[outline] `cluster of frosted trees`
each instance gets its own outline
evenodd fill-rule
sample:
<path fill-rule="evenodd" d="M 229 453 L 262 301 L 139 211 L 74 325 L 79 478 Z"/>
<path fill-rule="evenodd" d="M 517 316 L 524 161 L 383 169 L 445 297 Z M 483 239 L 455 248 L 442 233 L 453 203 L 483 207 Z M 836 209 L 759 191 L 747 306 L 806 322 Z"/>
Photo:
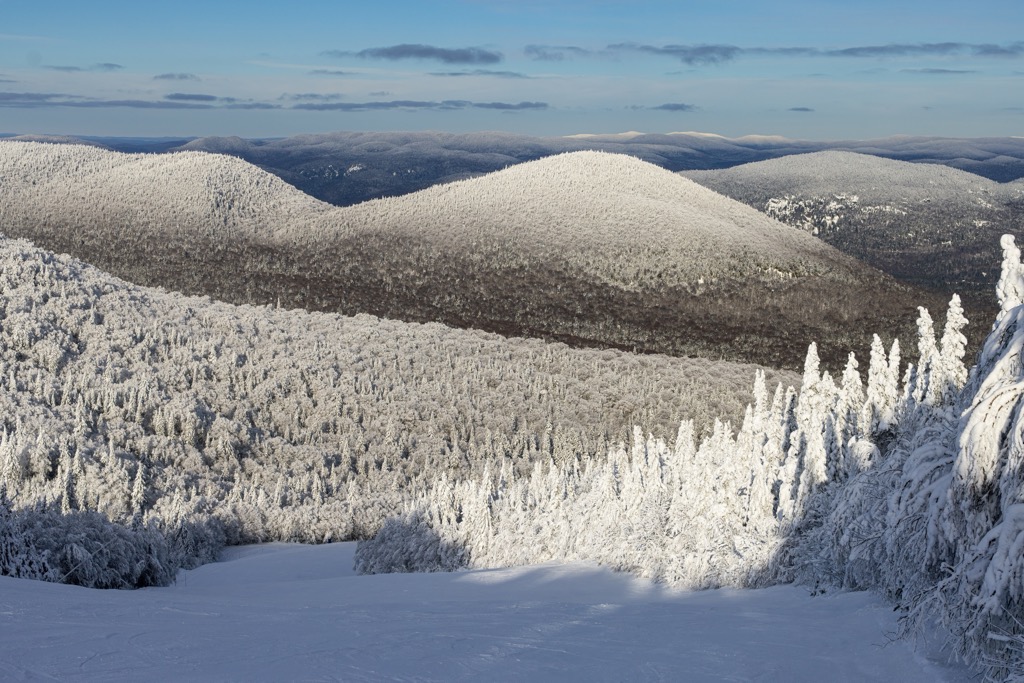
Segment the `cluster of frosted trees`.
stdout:
<path fill-rule="evenodd" d="M 964 369 L 964 320 L 958 298 L 951 300 L 943 332 L 937 339 L 929 313 L 921 308 L 916 358 L 901 374 L 898 342 L 887 354 L 876 336 L 865 381 L 853 356 L 838 381 L 820 371 L 814 347 L 810 347 L 800 393 L 778 389 L 770 400 L 761 375 L 755 382 L 754 399 L 737 431 L 721 422 L 696 446 L 692 426 L 684 422 L 674 443 L 635 432 L 631 447 L 613 447 L 606 456 L 561 463 L 538 463 L 526 477 L 500 467 L 461 483 L 442 481 L 357 549 L 357 566 L 364 572 L 431 570 L 500 566 L 552 560 L 587 559 L 684 586 L 752 585 L 796 581 L 816 586 L 880 590 L 906 611 L 906 632 L 937 617 L 952 631 L 958 652 L 999 680 L 1024 672 L 1024 364 L 1024 268 L 1012 237 L 1003 238 L 1004 262 L 998 290 L 1001 312 L 971 374 Z"/>
<path fill-rule="evenodd" d="M 48 551 L 52 566 L 63 556 L 96 556 L 102 565 L 66 563 L 57 577 L 91 585 L 115 585 L 102 577 L 114 557 L 95 552 L 104 542 L 61 542 L 57 533 L 41 538 L 37 532 L 58 523 L 35 523 L 54 514 L 116 536 L 127 528 L 141 547 L 154 543 L 150 530 L 167 538 L 165 566 L 190 565 L 210 559 L 224 543 L 284 540 L 315 542 L 366 537 L 400 509 L 412 490 L 429 487 L 437 474 L 458 482 L 490 463 L 505 463 L 517 473 L 529 472 L 535 460 L 568 459 L 602 453 L 637 423 L 660 434 L 684 415 L 696 415 L 702 430 L 718 415 L 742 415 L 747 383 L 755 367 L 716 361 L 574 349 L 562 345 L 396 321 L 230 305 L 134 287 L 78 262 L 11 239 L 0 241 L 0 485 L 10 502 L 7 530 L 33 542 L 8 544 Z M 127 585 L 147 584 L 153 571 L 120 564 Z M 121 526 L 105 530 L 88 512 Z M 21 573 L 11 560 L 0 573 Z M 789 373 L 773 373 L 774 380 L 791 381 Z"/>

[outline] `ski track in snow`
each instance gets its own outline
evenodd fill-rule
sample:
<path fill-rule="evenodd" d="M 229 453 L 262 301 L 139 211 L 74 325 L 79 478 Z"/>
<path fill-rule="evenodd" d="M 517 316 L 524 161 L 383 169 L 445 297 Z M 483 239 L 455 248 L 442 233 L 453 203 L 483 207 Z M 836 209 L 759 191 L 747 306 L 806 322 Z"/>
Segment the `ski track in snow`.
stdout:
<path fill-rule="evenodd" d="M 511 681 L 516 680 L 659 681 L 898 681 L 902 683 L 969 680 L 970 672 L 940 662 L 939 649 L 891 639 L 897 616 L 875 595 L 858 592 L 811 598 L 802 587 L 681 592 L 589 564 L 550 565 L 454 573 L 357 576 L 351 571 L 355 543 L 316 546 L 277 544 L 226 549 L 222 561 L 180 574 L 176 586 L 132 591 L 104 591 L 0 577 L 0 681 Z"/>

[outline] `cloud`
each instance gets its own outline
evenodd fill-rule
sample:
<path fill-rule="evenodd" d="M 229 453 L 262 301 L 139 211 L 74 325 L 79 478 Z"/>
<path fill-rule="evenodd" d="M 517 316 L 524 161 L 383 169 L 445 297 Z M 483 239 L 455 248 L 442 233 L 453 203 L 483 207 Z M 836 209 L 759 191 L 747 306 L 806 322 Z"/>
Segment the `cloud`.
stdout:
<path fill-rule="evenodd" d="M 563 61 L 577 57 L 582 57 L 589 56 L 591 52 L 583 48 L 572 46 L 527 45 L 524 49 L 524 54 L 528 57 L 537 61 Z"/>
<path fill-rule="evenodd" d="M 743 51 L 740 47 L 728 45 L 669 45 L 661 47 L 631 43 L 621 43 L 608 46 L 608 49 L 615 52 L 630 51 L 671 57 L 690 65 L 712 65 L 730 61 Z"/>
<path fill-rule="evenodd" d="M 1024 42 L 1018 42 L 1003 46 L 988 44 L 971 46 L 975 55 L 985 57 L 1016 57 L 1024 55 Z"/>
<path fill-rule="evenodd" d="M 234 102 L 226 105 L 226 109 L 249 110 L 265 110 L 282 109 L 281 105 L 271 103 L 259 102 Z"/>
<path fill-rule="evenodd" d="M 695 105 L 686 103 L 667 103 L 650 107 L 648 109 L 675 112 L 686 112 L 695 111 L 699 108 Z"/>
<path fill-rule="evenodd" d="M 71 65 L 44 65 L 43 68 L 54 71 L 69 73 L 91 71 L 110 72 L 120 70 L 124 68 L 122 65 L 108 62 L 95 64 L 88 67 L 83 67 Z"/>
<path fill-rule="evenodd" d="M 634 43 L 621 43 L 609 45 L 607 49 L 613 52 L 635 52 L 670 57 L 692 66 L 705 66 L 725 63 L 745 55 L 764 55 L 782 57 L 799 57 L 816 56 L 844 58 L 931 57 L 962 55 L 986 58 L 993 57 L 1011 58 L 1024 56 L 1024 41 L 1004 45 L 955 42 L 923 43 L 898 43 L 826 49 L 806 46 L 768 47 L 759 46 L 743 47 L 721 44 L 674 45 L 658 46 Z M 527 46 L 527 55 L 534 49 L 535 58 L 560 59 L 558 49 L 539 46 Z"/>
<path fill-rule="evenodd" d="M 797 107 L 792 107 L 787 110 L 791 112 L 799 112 L 803 113 L 814 112 L 815 109 L 809 107 L 799 106 Z"/>
<path fill-rule="evenodd" d="M 472 103 L 473 108 L 511 111 L 534 110 L 541 110 L 549 108 L 548 102 L 529 102 L 525 101 L 513 104 L 500 102 L 478 103 Z"/>
<path fill-rule="evenodd" d="M 539 110 L 548 108 L 548 104 L 544 102 L 523 102 L 515 103 L 493 102 L 479 103 L 463 100 L 424 101 L 414 100 L 392 100 L 355 103 L 351 102 L 305 102 L 292 105 L 292 109 L 311 111 L 329 111 L 346 112 L 400 110 L 463 110 L 472 108 L 508 111 Z"/>
<path fill-rule="evenodd" d="M 64 94 L 54 93 L 26 93 L 0 92 L 0 106 L 5 107 L 37 107 L 58 100 L 64 100 L 72 98 L 73 96 Z"/>
<path fill-rule="evenodd" d="M 206 110 L 219 108 L 234 109 L 277 109 L 280 105 L 255 102 L 238 102 L 233 98 L 219 98 L 212 96 L 212 100 L 197 101 L 193 99 L 136 100 L 132 99 L 118 100 L 96 99 L 61 93 L 22 93 L 0 92 L 0 108 L 87 108 L 91 109 L 114 108 L 186 110 Z"/>
<path fill-rule="evenodd" d="M 974 74 L 979 72 L 975 70 L 946 69 L 944 68 L 914 68 L 912 69 L 902 69 L 901 73 L 909 73 L 935 75 L 966 74 Z"/>
<path fill-rule="evenodd" d="M 370 96 L 375 97 L 387 97 L 392 95 L 393 93 L 389 91 L 375 91 L 369 93 Z"/>
<path fill-rule="evenodd" d="M 335 101 L 340 99 L 344 99 L 344 95 L 336 93 L 299 93 L 295 94 L 285 93 L 278 98 L 279 100 L 302 101 L 317 101 L 324 102 Z"/>
<path fill-rule="evenodd" d="M 499 78 L 520 79 L 527 79 L 531 77 L 522 73 L 509 71 L 498 71 L 483 69 L 476 69 L 471 71 L 449 72 L 432 72 L 429 74 L 433 76 L 446 77 L 479 76 L 490 76 Z"/>
<path fill-rule="evenodd" d="M 191 93 L 171 93 L 164 96 L 165 100 L 188 102 L 215 102 L 219 100 L 217 96 L 205 94 Z"/>
<path fill-rule="evenodd" d="M 365 58 L 393 60 L 416 59 L 436 60 L 448 64 L 494 64 L 503 60 L 503 55 L 499 52 L 488 50 L 478 47 L 456 48 L 443 48 L 421 44 L 400 44 L 392 46 L 372 48 L 368 48 L 354 53 L 334 50 L 323 52 L 324 56 L 339 57 L 355 56 Z"/>
<path fill-rule="evenodd" d="M 336 77 L 353 75 L 352 73 L 347 71 L 327 69 L 313 69 L 308 72 L 308 75 L 319 76 L 327 76 Z"/>
<path fill-rule="evenodd" d="M 154 80 L 190 81 L 200 81 L 201 79 L 197 75 L 189 73 L 165 73 L 153 76 Z"/>
<path fill-rule="evenodd" d="M 213 109 L 212 105 L 206 104 L 182 102 L 133 100 L 86 100 L 82 101 L 46 103 L 50 105 L 81 108 L 125 108 L 148 109 Z"/>

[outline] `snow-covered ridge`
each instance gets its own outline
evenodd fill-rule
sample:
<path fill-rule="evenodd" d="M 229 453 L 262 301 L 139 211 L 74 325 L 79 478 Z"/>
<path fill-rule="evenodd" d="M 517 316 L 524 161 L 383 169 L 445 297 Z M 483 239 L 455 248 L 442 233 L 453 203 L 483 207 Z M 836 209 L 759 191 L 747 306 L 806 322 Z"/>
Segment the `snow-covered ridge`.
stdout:
<path fill-rule="evenodd" d="M 408 235 L 425 236 L 464 247 L 514 243 L 525 251 L 573 261 L 591 275 L 628 286 L 650 285 L 652 276 L 660 283 L 679 285 L 727 273 L 752 274 L 771 265 L 780 270 L 827 269 L 823 263 L 836 257 L 834 252 L 743 205 L 646 162 L 631 157 L 598 152 L 574 152 L 525 163 L 486 176 L 435 187 L 401 197 L 377 200 L 353 207 L 338 209 L 315 220 L 315 233 L 387 230 Z"/>
<path fill-rule="evenodd" d="M 980 176 L 943 165 L 906 162 L 846 151 L 825 151 L 803 154 L 796 154 L 774 159 L 746 164 L 728 169 L 705 171 L 684 171 L 680 174 L 712 187 L 723 184 L 746 185 L 753 191 L 775 193 L 782 189 L 795 190 L 806 196 L 820 196 L 837 192 L 860 195 L 864 202 L 874 202 L 878 197 L 897 198 L 909 202 L 973 193 L 981 194 L 999 194 L 1004 185 Z"/>
<path fill-rule="evenodd" d="M 865 335 L 837 328 L 839 319 L 874 319 L 912 308 L 906 288 L 813 238 L 693 182 L 636 158 L 599 152 L 575 152 L 521 164 L 488 175 L 350 207 L 331 207 L 304 195 L 256 167 L 233 158 L 197 152 L 155 156 L 127 155 L 80 147 L 0 142 L 0 178 L 5 200 L 0 207 L 0 225 L 11 236 L 28 238 L 53 251 L 70 253 L 132 281 L 240 303 L 273 303 L 316 310 L 371 313 L 406 320 L 433 320 L 516 335 L 545 336 L 575 343 L 698 356 L 714 343 L 716 356 L 773 364 L 799 365 L 802 344 L 818 339 L 834 361 L 837 336 L 844 347 L 866 343 Z M 795 347 L 791 337 L 768 344 L 751 340 L 765 335 L 746 325 L 768 304 L 783 317 L 762 327 L 799 330 Z M 813 291 L 840 290 L 846 295 L 817 302 L 843 311 L 833 316 L 813 315 L 806 304 Z"/>
<path fill-rule="evenodd" d="M 814 259 L 834 260 L 831 250 L 733 201 L 639 159 L 598 152 L 576 152 L 529 162 L 487 176 L 430 188 L 407 196 L 378 200 L 354 207 L 334 208 L 305 196 L 269 174 L 235 158 L 211 154 L 129 155 L 86 147 L 0 142 L 0 178 L 6 195 L 0 222 L 16 225 L 35 220 L 50 224 L 62 221 L 79 229 L 97 222 L 121 222 L 127 228 L 164 234 L 199 235 L 309 242 L 356 238 L 362 233 L 403 235 L 448 244 L 460 249 L 496 244 L 576 262 L 594 277 L 633 287 L 655 276 L 659 284 L 685 284 L 724 273 L 755 273 L 770 266 L 782 271 L 831 269 Z"/>
<path fill-rule="evenodd" d="M 829 151 L 790 156 L 721 170 L 683 172 L 685 176 L 756 208 L 785 223 L 819 236 L 822 240 L 902 280 L 952 292 L 972 293 L 989 290 L 997 273 L 988 265 L 998 261 L 997 243 L 1002 230 L 1020 219 L 1017 183 L 1001 184 L 948 166 L 900 161 L 842 151 Z"/>

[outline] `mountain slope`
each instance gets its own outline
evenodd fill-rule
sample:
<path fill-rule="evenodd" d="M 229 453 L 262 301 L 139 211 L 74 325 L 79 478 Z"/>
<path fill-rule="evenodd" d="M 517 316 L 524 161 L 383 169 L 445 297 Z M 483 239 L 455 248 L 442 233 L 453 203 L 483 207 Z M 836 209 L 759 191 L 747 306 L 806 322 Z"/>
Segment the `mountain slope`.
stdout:
<path fill-rule="evenodd" d="M 1016 183 L 1002 185 L 976 175 L 943 166 L 897 161 L 847 152 L 829 151 L 787 157 L 714 171 L 687 171 L 683 175 L 791 225 L 814 233 L 826 242 L 902 280 L 948 292 L 987 296 L 998 275 L 992 265 L 999 261 L 998 244 L 1000 234 L 1018 229 L 1024 220 L 1020 207 L 1022 192 Z"/>
<path fill-rule="evenodd" d="M 0 219 L 8 235 L 27 237 L 52 250 L 69 252 L 130 280 L 241 303 L 268 303 L 473 327 L 514 335 L 539 336 L 578 344 L 738 359 L 799 368 L 808 342 L 819 341 L 824 359 L 840 363 L 850 348 L 866 350 L 872 330 L 908 330 L 918 303 L 944 310 L 944 301 L 931 301 L 810 237 L 667 171 L 629 157 L 588 152 L 547 158 L 483 177 L 353 207 L 333 208 L 306 196 L 259 169 L 231 157 L 190 153 L 163 156 L 127 155 L 74 146 L 0 143 L 0 178 L 5 194 Z"/>
<path fill-rule="evenodd" d="M 695 418 L 704 430 L 717 418 L 740 420 L 757 367 L 724 362 L 580 349 L 428 324 L 231 305 L 131 285 L 66 256 L 58 256 L 16 240 L 0 239 L 0 444 L 0 485 L 20 508 L 44 501 L 63 508 L 101 511 L 118 523 L 152 517 L 174 534 L 177 522 L 211 523 L 223 540 L 336 540 L 369 534 L 418 487 L 430 487 L 441 474 L 455 481 L 490 464 L 529 471 L 536 460 L 562 461 L 605 450 L 608 442 L 627 438 L 634 423 L 661 435 L 674 434 L 682 418 Z M 768 382 L 793 382 L 793 374 L 769 372 Z M 187 560 L 196 561 L 199 553 L 185 541 Z"/>

